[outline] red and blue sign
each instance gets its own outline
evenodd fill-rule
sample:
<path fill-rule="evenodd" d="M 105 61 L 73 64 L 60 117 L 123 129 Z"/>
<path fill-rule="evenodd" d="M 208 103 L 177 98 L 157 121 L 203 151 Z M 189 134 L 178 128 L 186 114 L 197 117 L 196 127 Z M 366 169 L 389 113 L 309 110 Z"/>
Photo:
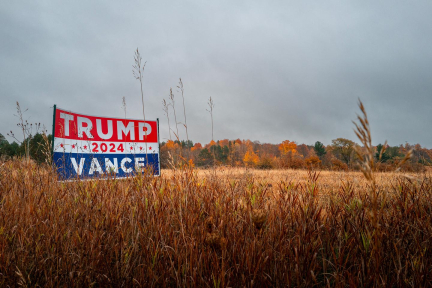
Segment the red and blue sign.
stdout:
<path fill-rule="evenodd" d="M 113 177 L 128 177 L 143 172 L 143 169 L 151 167 L 154 175 L 160 175 L 159 140 L 158 121 L 155 121 L 100 117 L 80 114 L 61 109 L 54 108 L 53 161 L 59 175 L 62 180 L 81 178 L 90 178 L 106 176 Z"/>

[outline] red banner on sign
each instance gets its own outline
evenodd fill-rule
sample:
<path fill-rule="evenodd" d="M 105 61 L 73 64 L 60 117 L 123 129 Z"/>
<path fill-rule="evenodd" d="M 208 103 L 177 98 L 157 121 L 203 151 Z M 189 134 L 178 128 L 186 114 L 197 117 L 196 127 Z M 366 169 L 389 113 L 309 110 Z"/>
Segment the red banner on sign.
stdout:
<path fill-rule="evenodd" d="M 157 125 L 156 121 L 146 121 L 126 119 L 100 117 L 84 115 L 71 112 L 59 109 L 56 109 L 55 122 L 55 137 L 59 138 L 79 140 L 101 141 L 120 142 L 158 142 L 157 135 Z"/>

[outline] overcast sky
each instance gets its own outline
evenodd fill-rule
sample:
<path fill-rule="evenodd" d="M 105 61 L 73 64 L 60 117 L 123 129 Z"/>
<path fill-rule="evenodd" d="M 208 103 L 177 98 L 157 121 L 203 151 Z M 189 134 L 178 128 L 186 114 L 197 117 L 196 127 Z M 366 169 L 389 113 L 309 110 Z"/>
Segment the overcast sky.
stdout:
<path fill-rule="evenodd" d="M 175 93 L 177 121 L 184 121 L 181 95 L 177 91 L 179 77 L 183 79 L 189 138 L 196 142 L 208 143 L 211 139 L 211 122 L 207 104 L 210 96 L 214 101 L 214 139 L 248 139 L 265 143 L 280 143 L 284 139 L 309 144 L 320 141 L 327 145 L 335 138 L 342 137 L 357 141 L 352 122 L 358 113 L 357 98 L 362 100 L 368 112 L 374 144 L 382 143 L 387 139 L 390 145 L 410 143 L 432 148 L 432 1 L 131 1 L 0 1 L 0 133 L 5 135 L 10 129 L 17 133 L 15 112 L 16 100 L 26 109 L 29 122 L 42 122 L 51 134 L 53 103 L 61 108 L 85 114 L 123 118 L 122 97 L 126 96 L 127 118 L 143 118 L 139 83 L 132 75 L 134 50 L 138 47 L 146 64 L 144 76 L 144 89 L 146 119 L 160 118 L 162 142 L 169 138 L 167 121 L 161 101 L 168 98 L 171 86 Z M 179 125 L 180 138 L 186 138 L 183 127 Z"/>

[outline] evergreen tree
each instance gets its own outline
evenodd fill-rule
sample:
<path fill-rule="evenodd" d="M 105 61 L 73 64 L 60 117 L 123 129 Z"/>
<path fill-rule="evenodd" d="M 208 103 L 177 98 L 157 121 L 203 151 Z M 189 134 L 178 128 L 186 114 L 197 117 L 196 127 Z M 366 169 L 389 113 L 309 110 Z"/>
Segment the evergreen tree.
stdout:
<path fill-rule="evenodd" d="M 205 148 L 201 150 L 198 156 L 198 165 L 200 166 L 211 165 L 213 162 L 213 156 L 207 148 Z"/>
<path fill-rule="evenodd" d="M 327 153 L 327 152 L 324 145 L 319 141 L 317 141 L 314 146 L 314 150 L 317 156 L 321 158 L 323 156 Z"/>
<path fill-rule="evenodd" d="M 385 162 L 391 159 L 390 155 L 389 155 L 387 150 L 386 150 L 382 153 L 381 158 L 381 162 Z M 378 144 L 377 147 L 377 151 L 375 157 L 378 161 L 379 160 L 380 154 L 383 148 L 383 146 L 382 144 Z"/>
<path fill-rule="evenodd" d="M 9 147 L 9 144 L 5 137 L 0 132 L 0 156 L 2 155 L 6 155 L 6 151 L 8 145 Z"/>

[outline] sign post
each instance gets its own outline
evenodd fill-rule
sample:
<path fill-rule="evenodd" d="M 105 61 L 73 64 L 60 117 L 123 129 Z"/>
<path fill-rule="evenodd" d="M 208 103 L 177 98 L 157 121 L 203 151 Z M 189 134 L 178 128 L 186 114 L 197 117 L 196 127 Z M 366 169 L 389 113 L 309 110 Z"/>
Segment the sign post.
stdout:
<path fill-rule="evenodd" d="M 53 143 L 53 162 L 61 180 L 94 178 L 95 177 L 126 177 L 141 173 L 146 169 L 150 168 L 154 175 L 160 175 L 159 142 L 159 122 L 155 121 L 101 117 L 81 114 L 61 109 L 54 106 Z"/>
<path fill-rule="evenodd" d="M 56 111 L 56 104 L 54 104 L 53 109 L 53 119 L 52 134 L 51 133 L 52 137 L 51 142 L 52 142 L 51 153 L 51 157 L 53 157 L 54 149 L 54 143 L 55 127 Z"/>

